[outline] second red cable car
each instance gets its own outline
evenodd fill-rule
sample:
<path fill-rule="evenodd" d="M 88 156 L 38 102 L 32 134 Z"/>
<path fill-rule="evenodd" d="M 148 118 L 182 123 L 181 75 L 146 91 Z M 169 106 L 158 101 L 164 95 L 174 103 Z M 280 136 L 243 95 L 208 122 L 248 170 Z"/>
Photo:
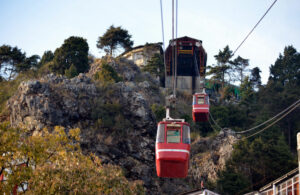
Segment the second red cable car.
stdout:
<path fill-rule="evenodd" d="M 193 120 L 196 122 L 204 122 L 208 121 L 209 117 L 209 98 L 208 94 L 204 93 L 195 93 L 193 96 L 193 111 L 192 109 Z"/>
<path fill-rule="evenodd" d="M 156 166 L 157 175 L 160 177 L 175 178 L 185 178 L 188 173 L 189 162 L 190 150 L 190 127 L 188 123 L 184 122 L 184 120 L 178 121 L 172 120 L 174 121 L 163 121 L 158 123 L 157 135 L 155 148 Z"/>

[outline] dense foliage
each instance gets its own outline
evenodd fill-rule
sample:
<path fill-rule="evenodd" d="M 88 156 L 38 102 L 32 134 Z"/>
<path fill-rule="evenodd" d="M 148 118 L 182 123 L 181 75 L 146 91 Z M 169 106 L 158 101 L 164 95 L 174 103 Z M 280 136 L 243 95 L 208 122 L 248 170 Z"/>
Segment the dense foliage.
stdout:
<path fill-rule="evenodd" d="M 114 51 L 120 47 L 125 49 L 126 50 L 130 49 L 133 45 L 133 41 L 131 40 L 131 36 L 128 32 L 127 30 L 123 29 L 120 27 L 114 27 L 112 24 L 103 35 L 99 37 L 97 42 L 97 46 L 99 49 L 103 49 L 104 51 L 112 56 Z"/>
<path fill-rule="evenodd" d="M 156 53 L 147 63 L 142 69 L 144 71 L 146 71 L 152 74 L 154 77 L 159 78 L 161 86 L 164 86 L 165 78 L 165 71 L 163 59 L 163 55 L 161 54 Z"/>
<path fill-rule="evenodd" d="M 39 67 L 41 67 L 47 63 L 51 62 L 53 60 L 54 56 L 53 52 L 51 51 L 45 51 L 39 63 Z"/>
<path fill-rule="evenodd" d="M 63 128 L 56 128 L 51 134 L 46 130 L 37 135 L 28 136 L 30 133 L 23 130 L 10 128 L 4 124 L 0 124 L 0 170 L 6 177 L 6 181 L 0 184 L 0 193 L 12 191 L 16 185 L 28 184 L 30 188 L 28 194 L 65 194 L 69 193 L 100 194 L 138 193 L 141 185 L 129 182 L 125 179 L 119 167 L 102 165 L 97 157 L 93 155 L 86 156 L 82 154 L 78 143 L 79 129 L 71 130 L 67 136 Z M 300 53 L 292 46 L 285 47 L 284 51 L 270 68 L 270 76 L 267 85 L 261 85 L 260 69 L 256 67 L 248 71 L 249 60 L 239 56 L 232 60 L 232 50 L 227 46 L 215 56 L 217 64 L 209 68 L 208 74 L 212 75 L 210 82 L 219 88 L 212 88 L 218 101 L 212 102 L 210 112 L 216 122 L 196 124 L 192 122 L 191 113 L 191 95 L 178 92 L 177 108 L 174 112 L 176 117 L 183 118 L 192 125 L 192 138 L 199 136 L 208 136 L 218 132 L 221 128 L 228 127 L 238 132 L 259 124 L 274 116 L 298 100 L 300 96 Z M 216 184 L 217 190 L 223 194 L 242 194 L 259 188 L 296 167 L 295 151 L 296 147 L 296 135 L 300 130 L 299 107 L 267 130 L 250 138 L 245 138 L 260 130 L 265 126 L 243 135 L 243 139 L 236 144 L 231 158 L 227 161 L 225 170 L 219 172 L 219 178 Z M 1 119 L 5 110 L 4 105 L 17 89 L 20 82 L 37 77 L 39 73 L 43 74 L 53 72 L 65 75 L 70 78 L 87 71 L 89 67 L 88 46 L 86 40 L 80 37 L 71 37 L 66 39 L 63 45 L 54 52 L 46 51 L 39 62 L 37 55 L 28 57 L 19 48 L 6 45 L 0 47 L 0 114 Z M 112 130 L 120 135 L 128 129 L 133 129 L 131 123 L 122 112 L 123 108 L 120 102 L 111 98 L 111 94 L 116 93 L 110 85 L 123 80 L 109 63 L 103 62 L 93 79 L 101 86 L 102 95 L 94 104 L 92 118 L 95 122 L 95 129 Z M 127 30 L 117 27 L 111 26 L 103 36 L 97 41 L 97 47 L 111 54 L 120 46 L 128 50 L 133 44 Z M 155 54 L 143 69 L 160 78 L 164 78 L 163 57 L 159 54 Z M 166 115 L 163 105 L 153 104 L 150 108 L 159 122 Z M 232 81 L 239 81 L 239 86 L 234 86 Z M 18 162 L 23 162 L 26 166 L 17 166 Z M 234 95 L 237 87 L 239 91 L 239 96 Z"/>
<path fill-rule="evenodd" d="M 218 54 L 213 57 L 215 57 L 217 61 L 217 65 L 207 67 L 209 68 L 209 70 L 208 75 L 212 75 L 212 79 L 213 79 L 221 83 L 222 87 L 222 89 L 225 85 L 225 81 L 229 82 L 230 76 L 230 68 L 231 70 L 230 60 L 232 57 L 232 52 L 228 46 L 227 46 L 221 51 L 220 49 Z"/>
<path fill-rule="evenodd" d="M 106 62 L 102 62 L 99 68 L 101 69 L 95 73 L 94 78 L 96 81 L 100 81 L 100 83 L 105 85 L 117 82 L 122 81 L 122 79 L 115 70 L 110 64 Z"/>
<path fill-rule="evenodd" d="M 35 67 L 39 66 L 38 65 L 39 56 L 38 55 L 34 55 L 29 57 L 26 57 L 26 53 L 22 52 L 21 49 L 20 49 L 16 47 L 12 47 L 8 45 L 2 45 L 0 48 L 0 80 L 3 80 L 3 78 L 10 80 L 15 77 L 17 73 L 23 72 Z"/>
<path fill-rule="evenodd" d="M 82 73 L 88 71 L 89 67 L 88 60 L 88 55 L 89 47 L 85 38 L 77 37 L 72 36 L 65 40 L 63 44 L 60 48 L 56 49 L 54 53 L 54 57 L 52 62 L 49 66 L 50 70 L 53 72 L 60 74 L 65 75 L 70 78 L 76 76 L 80 73 Z M 44 54 L 46 59 L 48 60 L 52 57 L 51 54 Z"/>
<path fill-rule="evenodd" d="M 278 122 L 263 132 L 253 136 L 252 135 L 267 125 L 250 132 L 244 136 L 251 136 L 252 137 L 243 139 L 235 145 L 232 156 L 226 164 L 226 169 L 219 173 L 219 179 L 217 182 L 217 188 L 223 194 L 242 194 L 253 190 L 257 190 L 262 186 L 288 172 L 297 166 L 295 153 L 296 147 L 296 135 L 299 131 L 300 125 L 299 119 L 300 113 L 299 108 L 295 110 Z M 240 87 L 241 93 L 241 100 L 239 104 L 239 111 L 235 113 L 220 112 L 225 116 L 218 115 L 213 109 L 212 112 L 218 119 L 219 123 L 238 131 L 261 123 L 274 116 L 298 100 L 300 96 L 300 55 L 293 46 L 288 46 L 275 62 L 270 68 L 270 77 L 266 86 L 261 85 L 259 68 L 252 69 L 250 77 L 246 76 Z M 238 117 L 229 119 L 230 124 L 221 121 L 235 115 Z M 232 125 L 237 121 L 236 126 Z"/>
<path fill-rule="evenodd" d="M 143 194 L 143 189 L 140 182 L 129 182 L 123 175 L 122 171 L 119 167 L 111 165 L 102 165 L 99 159 L 94 155 L 83 155 L 77 141 L 79 141 L 80 129 L 71 129 L 67 135 L 63 127 L 56 127 L 52 133 L 49 132 L 45 129 L 39 133 L 31 136 L 25 135 L 30 133 L 20 129 L 9 128 L 7 124 L 0 124 L 0 140 L 1 144 L 0 151 L 0 175 L 4 174 L 5 180 L 0 183 L 0 193 L 10 194 L 18 186 L 29 194 L 66 194 L 70 193 L 81 194 Z"/>

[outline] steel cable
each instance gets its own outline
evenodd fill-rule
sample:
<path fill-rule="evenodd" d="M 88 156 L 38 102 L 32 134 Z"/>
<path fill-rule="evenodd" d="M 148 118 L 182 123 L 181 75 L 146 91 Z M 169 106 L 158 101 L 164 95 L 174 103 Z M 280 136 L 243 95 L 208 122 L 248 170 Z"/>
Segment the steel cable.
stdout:
<path fill-rule="evenodd" d="M 294 107 L 282 116 L 276 120 L 272 123 L 261 130 L 249 136 L 243 138 L 243 139 L 247 139 L 256 135 L 264 131 L 279 121 L 286 116 L 300 105 L 300 103 L 296 105 L 294 106 L 296 107 Z"/>
<path fill-rule="evenodd" d="M 287 108 L 282 111 L 273 117 L 266 121 L 258 125 L 247 130 L 246 130 L 239 132 L 235 132 L 238 134 L 243 134 L 251 131 L 258 128 L 267 123 L 271 121 L 287 111 L 298 103 L 300 102 L 300 99 L 298 100 L 291 105 Z"/>
<path fill-rule="evenodd" d="M 252 29 L 240 44 L 233 53 L 232 56 L 234 56 L 237 51 L 242 45 L 254 30 L 266 15 L 277 1 L 278 0 L 275 0 L 264 14 Z"/>

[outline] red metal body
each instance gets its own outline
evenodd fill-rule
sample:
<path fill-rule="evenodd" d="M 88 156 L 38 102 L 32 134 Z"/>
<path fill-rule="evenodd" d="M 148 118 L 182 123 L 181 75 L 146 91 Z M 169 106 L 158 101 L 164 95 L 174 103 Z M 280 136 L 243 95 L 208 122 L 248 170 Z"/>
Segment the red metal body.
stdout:
<path fill-rule="evenodd" d="M 189 124 L 185 122 L 173 122 L 167 121 L 165 122 L 160 122 L 158 125 L 158 132 L 160 125 L 164 125 L 163 130 L 163 139 L 159 142 L 157 138 L 155 149 L 156 165 L 157 176 L 161 177 L 176 178 L 185 178 L 188 173 L 189 162 L 190 148 L 190 133 Z M 168 132 L 171 132 L 175 130 L 180 131 L 180 140 L 178 134 L 177 138 L 178 143 L 170 143 L 168 140 L 170 136 Z M 184 131 L 188 131 L 185 134 Z"/>
<path fill-rule="evenodd" d="M 181 37 L 174 40 L 176 46 L 175 46 L 171 44 L 170 43 L 165 52 L 166 66 L 166 75 L 168 76 L 172 76 L 173 74 L 173 66 L 175 62 L 174 63 L 173 55 L 173 51 L 177 50 L 177 76 L 198 76 L 200 73 L 200 77 L 205 75 L 206 67 L 207 55 L 205 50 L 202 46 L 202 41 L 190 37 L 184 36 L 185 37 Z M 195 70 L 195 66 L 197 66 L 198 71 L 196 72 Z M 195 59 L 196 57 L 197 64 L 195 64 Z"/>
<path fill-rule="evenodd" d="M 208 121 L 209 117 L 209 98 L 207 94 L 205 93 L 197 93 L 193 95 L 193 111 L 192 109 L 193 120 L 196 122 L 204 122 Z"/>

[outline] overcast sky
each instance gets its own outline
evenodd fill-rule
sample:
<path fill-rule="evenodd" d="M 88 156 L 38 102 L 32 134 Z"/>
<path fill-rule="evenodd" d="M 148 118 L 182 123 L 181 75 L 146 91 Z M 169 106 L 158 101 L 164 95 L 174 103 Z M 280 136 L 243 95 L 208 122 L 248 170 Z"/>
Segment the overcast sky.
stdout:
<path fill-rule="evenodd" d="M 6 44 L 20 48 L 29 55 L 37 54 L 41 56 L 45 50 L 54 50 L 62 45 L 63 41 L 70 36 L 80 36 L 87 39 L 92 54 L 97 57 L 103 55 L 96 47 L 96 41 L 106 30 L 110 25 L 121 26 L 129 31 L 134 41 L 134 46 L 155 42 L 161 42 L 162 38 L 159 0 L 39 0 L 0 0 L 0 16 L 1 20 L 0 35 L 0 45 Z M 208 65 L 216 63 L 213 56 L 228 44 L 233 51 L 274 1 L 272 0 L 178 0 L 178 37 L 189 36 L 203 41 L 203 45 L 208 54 Z M 300 52 L 300 0 L 278 0 L 272 9 L 236 54 L 244 58 L 250 59 L 251 68 L 258 66 L 262 71 L 262 79 L 265 84 L 269 74 L 269 66 L 273 64 L 286 45 L 292 45 Z M 171 0 L 163 0 L 165 31 L 165 39 L 167 44 L 171 36 Z"/>

